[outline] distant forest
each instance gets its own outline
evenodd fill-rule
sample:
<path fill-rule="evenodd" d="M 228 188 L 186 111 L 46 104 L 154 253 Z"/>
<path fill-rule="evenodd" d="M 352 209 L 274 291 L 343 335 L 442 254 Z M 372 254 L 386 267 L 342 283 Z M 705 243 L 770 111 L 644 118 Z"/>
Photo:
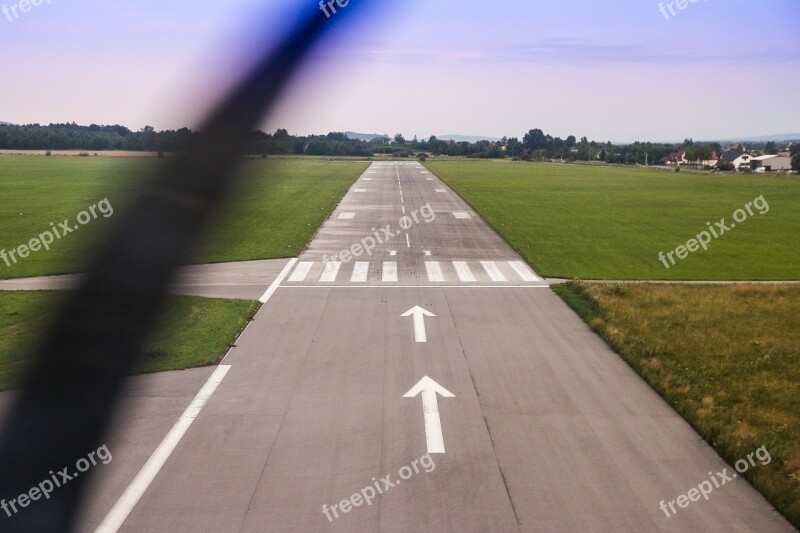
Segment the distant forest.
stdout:
<path fill-rule="evenodd" d="M 719 154 L 723 148 L 717 143 L 695 143 L 690 139 L 674 144 L 641 142 L 625 145 L 615 145 L 610 142 L 598 142 L 572 136 L 563 139 L 546 134 L 540 129 L 530 130 L 521 140 L 515 137 L 505 137 L 499 141 L 456 142 L 438 139 L 433 136 L 426 140 L 407 140 L 399 134 L 392 138 L 378 137 L 369 141 L 349 138 L 345 133 L 333 132 L 326 135 L 294 136 L 284 129 L 279 129 L 274 133 L 252 132 L 243 155 L 267 156 L 284 154 L 365 157 L 384 154 L 396 157 L 414 157 L 423 154 L 438 156 L 463 156 L 473 158 L 512 158 L 527 160 L 601 161 L 625 164 L 658 164 L 663 157 L 683 149 L 689 159 L 703 159 L 715 152 Z M 35 150 L 80 150 L 90 152 L 109 150 L 167 152 L 177 151 L 198 132 L 187 129 L 157 131 L 148 125 L 139 131 L 132 131 L 124 126 L 81 125 L 69 123 L 46 125 L 0 125 L 0 149 Z M 752 151 L 786 149 L 773 143 L 748 143 L 747 148 Z"/>

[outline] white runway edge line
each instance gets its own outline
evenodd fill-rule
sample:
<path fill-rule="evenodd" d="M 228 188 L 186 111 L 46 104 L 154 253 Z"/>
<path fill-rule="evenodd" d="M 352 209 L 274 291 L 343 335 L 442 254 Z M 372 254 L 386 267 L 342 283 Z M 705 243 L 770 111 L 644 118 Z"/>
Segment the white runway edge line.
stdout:
<path fill-rule="evenodd" d="M 297 261 L 297 258 L 291 259 L 273 282 L 259 300 L 262 304 L 266 304 L 284 280 L 293 267 Z"/>
<path fill-rule="evenodd" d="M 140 499 L 149 487 L 180 441 L 231 368 L 230 365 L 221 365 L 216 369 L 174 426 L 151 456 L 96 530 L 95 533 L 116 533 L 123 524 Z"/>

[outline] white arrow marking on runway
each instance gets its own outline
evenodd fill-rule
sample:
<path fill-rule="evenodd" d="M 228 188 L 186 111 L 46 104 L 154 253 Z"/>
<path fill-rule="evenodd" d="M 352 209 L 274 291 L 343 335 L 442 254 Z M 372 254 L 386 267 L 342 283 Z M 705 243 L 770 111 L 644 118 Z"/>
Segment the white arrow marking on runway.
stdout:
<path fill-rule="evenodd" d="M 436 315 L 418 306 L 416 306 L 400 316 L 403 317 L 413 316 L 413 321 L 415 337 L 415 341 L 418 343 L 426 343 L 427 339 L 425 323 L 425 317 L 436 317 Z"/>
<path fill-rule="evenodd" d="M 425 376 L 410 390 L 404 396 L 404 398 L 413 398 L 422 393 L 422 397 L 427 445 L 428 454 L 444 454 L 445 450 L 438 406 L 438 401 L 437 394 L 447 398 L 454 398 L 455 396 L 436 382 L 427 376 Z"/>

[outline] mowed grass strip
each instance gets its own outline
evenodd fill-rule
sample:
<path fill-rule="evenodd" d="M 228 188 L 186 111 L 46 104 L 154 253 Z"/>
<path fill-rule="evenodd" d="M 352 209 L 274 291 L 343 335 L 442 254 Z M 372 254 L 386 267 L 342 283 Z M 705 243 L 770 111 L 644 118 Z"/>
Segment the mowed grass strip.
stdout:
<path fill-rule="evenodd" d="M 170 296 L 167 305 L 161 315 L 158 326 L 147 343 L 136 373 L 147 373 L 171 370 L 177 370 L 217 364 L 226 353 L 238 335 L 261 305 L 256 301 L 214 299 L 184 296 Z M 18 386 L 26 368 L 31 351 L 54 316 L 66 293 L 58 292 L 0 292 L 0 391 Z"/>
<path fill-rule="evenodd" d="M 426 166 L 451 186 L 542 275 L 549 277 L 596 279 L 737 280 L 800 280 L 800 180 L 780 177 L 703 175 L 662 171 L 652 169 L 566 164 L 485 161 L 427 161 Z M 762 194 L 770 207 L 766 215 L 755 214 L 718 239 L 712 241 L 707 251 L 700 249 L 667 270 L 658 258 L 658 253 L 671 251 L 722 218 L 729 224 L 733 221 L 733 213 Z"/>
<path fill-rule="evenodd" d="M 369 162 L 282 158 L 275 160 L 249 160 L 243 164 L 238 186 L 223 211 L 212 221 L 210 229 L 204 237 L 192 262 L 201 263 L 295 257 L 306 247 L 324 221 L 328 218 L 354 182 L 370 166 Z"/>
<path fill-rule="evenodd" d="M 12 250 L 50 229 L 51 222 L 57 225 L 67 219 L 74 225 L 78 213 L 107 197 L 114 209 L 113 217 L 100 217 L 54 243 L 49 251 L 41 250 L 9 266 L 0 260 L 0 279 L 81 272 L 86 269 L 85 261 L 92 249 L 125 212 L 143 176 L 147 176 L 167 160 L 141 158 L 0 156 L 0 249 Z M 221 211 L 212 222 L 189 262 L 198 263 L 278 258 L 295 256 L 304 248 L 353 183 L 370 163 L 364 162 L 282 158 L 274 160 L 242 160 L 238 185 Z"/>
<path fill-rule="evenodd" d="M 793 285 L 677 285 L 572 283 L 554 287 L 555 291 L 618 353 L 702 435 L 730 465 L 765 445 L 773 458 L 770 464 L 749 470 L 745 477 L 795 525 L 800 527 L 800 287 Z"/>

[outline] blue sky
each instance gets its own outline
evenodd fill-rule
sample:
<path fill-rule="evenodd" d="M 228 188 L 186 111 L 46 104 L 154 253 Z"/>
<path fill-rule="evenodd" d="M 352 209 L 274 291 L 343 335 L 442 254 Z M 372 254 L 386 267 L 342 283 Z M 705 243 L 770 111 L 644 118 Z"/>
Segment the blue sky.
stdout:
<path fill-rule="evenodd" d="M 518 135 L 536 127 L 563 137 L 572 134 L 603 140 L 682 140 L 800 132 L 800 109 L 796 97 L 800 82 L 800 3 L 795 0 L 699 0 L 667 19 L 659 11 L 659 2 L 648 0 L 509 1 L 372 0 L 380 9 L 368 11 L 351 30 L 325 40 L 284 97 L 280 109 L 264 123 L 265 130 L 283 127 L 300 134 L 348 130 L 427 136 L 431 134 Z M 203 108 L 239 76 L 259 41 L 277 37 L 302 8 L 314 7 L 315 2 L 290 0 L 138 1 L 51 0 L 10 21 L 0 13 L 0 119 L 17 123 L 75 121 L 81 123 L 121 123 L 137 129 L 147 124 L 161 129 L 195 125 Z M 15 5 L 20 0 L 0 0 L 0 7 Z"/>

